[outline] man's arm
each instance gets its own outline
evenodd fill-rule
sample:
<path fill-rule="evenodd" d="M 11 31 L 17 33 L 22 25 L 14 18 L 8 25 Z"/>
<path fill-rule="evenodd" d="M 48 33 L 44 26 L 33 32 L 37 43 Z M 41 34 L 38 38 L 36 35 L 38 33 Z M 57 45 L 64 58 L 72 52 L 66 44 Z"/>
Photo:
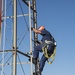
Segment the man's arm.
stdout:
<path fill-rule="evenodd" d="M 31 31 L 32 29 L 35 33 L 40 34 L 42 32 L 34 28 L 31 28 Z"/>

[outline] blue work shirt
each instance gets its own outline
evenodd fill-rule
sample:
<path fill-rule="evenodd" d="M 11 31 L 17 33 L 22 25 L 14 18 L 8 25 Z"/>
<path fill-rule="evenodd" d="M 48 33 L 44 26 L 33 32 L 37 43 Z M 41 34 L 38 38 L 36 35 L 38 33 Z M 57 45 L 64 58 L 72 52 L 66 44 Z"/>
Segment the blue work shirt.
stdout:
<path fill-rule="evenodd" d="M 41 31 L 42 39 L 41 40 L 43 44 L 45 41 L 45 40 L 50 41 L 52 41 L 52 37 L 53 38 L 50 32 L 45 29 Z"/>
<path fill-rule="evenodd" d="M 51 55 L 53 53 L 54 49 L 53 45 L 54 46 L 53 42 L 54 44 L 55 41 L 53 37 L 50 32 L 45 29 L 41 31 L 42 39 L 41 38 L 42 43 L 42 47 L 44 44 L 46 39 L 48 41 L 52 41 L 53 43 L 48 45 L 48 51 Z"/>

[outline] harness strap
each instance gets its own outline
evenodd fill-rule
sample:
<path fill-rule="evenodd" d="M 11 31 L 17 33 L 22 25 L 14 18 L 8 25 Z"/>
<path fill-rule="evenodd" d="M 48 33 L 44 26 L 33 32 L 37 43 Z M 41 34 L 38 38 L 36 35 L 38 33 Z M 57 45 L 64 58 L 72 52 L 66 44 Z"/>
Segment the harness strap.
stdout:
<path fill-rule="evenodd" d="M 53 41 L 49 41 L 45 40 L 46 45 L 47 44 L 49 44 L 53 43 Z"/>
<path fill-rule="evenodd" d="M 47 61 L 50 65 L 54 60 L 56 52 L 56 47 L 54 47 L 54 51 L 53 54 L 49 54 L 48 52 L 48 48 L 46 43 L 45 42 L 43 48 L 42 46 L 42 50 L 43 52 L 45 57 L 49 59 Z M 49 61 L 50 58 L 51 61 Z"/>
<path fill-rule="evenodd" d="M 56 48 L 55 46 L 54 51 L 50 58 L 47 60 L 48 64 L 52 64 L 53 60 L 54 62 L 56 52 Z"/>

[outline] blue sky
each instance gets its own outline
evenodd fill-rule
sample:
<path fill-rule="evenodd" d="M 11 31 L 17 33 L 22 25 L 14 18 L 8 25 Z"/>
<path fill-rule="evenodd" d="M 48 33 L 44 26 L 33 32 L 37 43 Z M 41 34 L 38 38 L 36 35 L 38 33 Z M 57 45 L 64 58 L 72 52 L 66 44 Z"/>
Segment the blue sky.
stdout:
<path fill-rule="evenodd" d="M 55 59 L 53 63 L 50 66 L 47 62 L 46 64 L 43 71 L 42 75 L 61 75 L 59 74 L 64 75 L 75 75 L 75 70 L 74 72 L 75 68 L 75 45 L 74 47 L 75 41 L 75 0 L 39 0 L 41 1 L 37 0 L 36 0 L 37 10 L 37 22 L 38 28 L 40 25 L 44 25 L 45 26 L 47 30 L 49 30 L 54 37 L 57 42 L 57 46 Z M 18 42 L 19 44 L 22 38 L 25 34 L 26 32 L 24 33 L 23 32 L 25 31 L 23 30 L 27 30 L 27 28 L 24 24 L 24 19 L 20 18 L 18 18 L 18 37 L 19 41 Z M 12 46 L 13 45 L 7 44 L 12 42 L 11 38 L 12 40 L 12 33 L 11 35 L 12 30 L 12 25 L 9 24 L 10 23 L 12 24 L 12 20 L 7 20 L 7 27 L 8 25 L 7 29 L 9 29 L 5 32 L 8 34 L 9 33 L 10 35 L 6 35 L 6 38 L 8 43 L 6 43 L 6 49 L 11 49 Z M 25 38 L 20 45 L 19 49 L 22 51 L 27 52 L 29 51 L 29 32 L 27 32 L 28 35 L 27 34 Z M 27 9 L 24 4 L 22 1 L 22 4 L 24 13 L 27 13 Z M 13 12 L 9 13 L 11 9 L 11 7 L 10 5 L 7 15 L 11 15 L 12 13 Z M 24 57 L 22 57 L 21 61 L 25 61 L 27 59 Z M 21 12 L 21 8 L 20 10 L 18 6 L 18 14 L 22 13 Z M 27 64 L 24 68 L 25 72 L 28 67 L 28 66 Z M 40 41 L 41 37 L 41 36 L 39 35 L 38 37 Z M 26 19 L 27 20 L 28 20 L 27 16 Z M 9 1 L 8 1 L 9 3 L 11 2 Z M 21 35 L 22 33 L 23 33 L 23 35 Z M 25 74 L 28 75 L 30 74 Z"/>
<path fill-rule="evenodd" d="M 38 25 L 43 25 L 47 28 L 46 29 L 50 31 L 55 38 L 57 42 L 57 48 L 55 60 L 52 65 L 48 65 L 46 62 L 46 65 L 43 71 L 43 75 L 47 75 L 45 74 L 49 75 L 51 74 L 52 75 L 74 75 L 75 73 L 74 68 L 75 70 L 75 64 L 74 66 L 75 61 L 74 56 L 75 58 L 75 45 L 74 47 L 75 41 L 75 1 L 73 0 L 44 0 L 44 1 L 42 0 L 41 1 L 37 1 L 37 8 L 38 12 L 37 10 L 38 20 Z"/>

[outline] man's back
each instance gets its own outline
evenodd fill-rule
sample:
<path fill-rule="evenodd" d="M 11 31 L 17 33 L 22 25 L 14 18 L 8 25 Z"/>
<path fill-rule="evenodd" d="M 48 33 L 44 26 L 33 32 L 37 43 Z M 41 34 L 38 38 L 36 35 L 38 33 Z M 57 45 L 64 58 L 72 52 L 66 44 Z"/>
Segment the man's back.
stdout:
<path fill-rule="evenodd" d="M 45 40 L 50 41 L 52 41 L 52 36 L 50 32 L 45 29 L 41 31 L 42 39 L 41 40 L 44 44 Z"/>

